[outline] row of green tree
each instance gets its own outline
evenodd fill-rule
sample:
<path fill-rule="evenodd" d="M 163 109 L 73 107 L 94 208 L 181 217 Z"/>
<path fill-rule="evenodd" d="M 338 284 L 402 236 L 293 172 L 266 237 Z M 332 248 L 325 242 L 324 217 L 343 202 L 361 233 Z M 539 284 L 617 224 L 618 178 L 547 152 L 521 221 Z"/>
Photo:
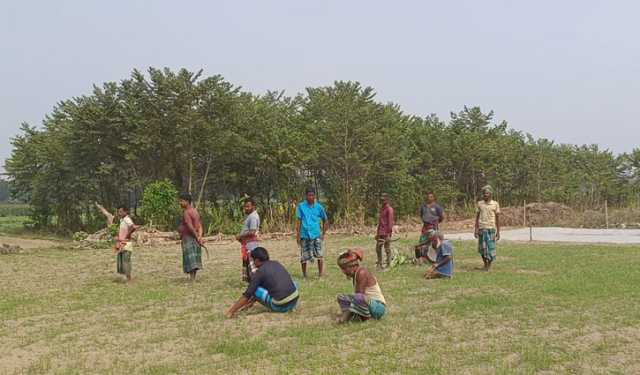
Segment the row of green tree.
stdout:
<path fill-rule="evenodd" d="M 398 215 L 414 215 L 425 192 L 432 189 L 449 209 L 471 204 L 484 184 L 491 183 L 503 205 L 552 200 L 572 205 L 593 206 L 608 200 L 610 204 L 627 205 L 638 200 L 640 189 L 640 148 L 630 154 L 616 155 L 595 145 L 581 146 L 557 144 L 547 139 L 538 139 L 510 128 L 506 122 L 495 123 L 493 113 L 465 107 L 446 121 L 434 115 L 421 117 L 405 114 L 397 104 L 377 102 L 374 89 L 355 82 L 335 82 L 332 86 L 311 88 L 293 98 L 276 91 L 258 95 L 247 92 L 218 76 L 205 77 L 199 72 L 148 69 L 147 74 L 134 70 L 129 78 L 94 87 L 93 93 L 61 101 L 38 128 L 23 124 L 21 134 L 13 140 L 13 151 L 5 166 L 15 195 L 33 206 L 33 220 L 39 225 L 75 230 L 100 222 L 92 203 L 97 200 L 109 208 L 126 201 L 135 207 L 141 200 L 145 185 L 167 179 L 179 190 L 192 192 L 202 210 L 210 209 L 213 216 L 238 217 L 237 200 L 246 195 L 257 198 L 265 221 L 273 227 L 290 225 L 295 203 L 302 198 L 304 187 L 316 186 L 335 223 L 362 223 L 374 220 L 378 197 L 383 191 L 392 195 Z"/>

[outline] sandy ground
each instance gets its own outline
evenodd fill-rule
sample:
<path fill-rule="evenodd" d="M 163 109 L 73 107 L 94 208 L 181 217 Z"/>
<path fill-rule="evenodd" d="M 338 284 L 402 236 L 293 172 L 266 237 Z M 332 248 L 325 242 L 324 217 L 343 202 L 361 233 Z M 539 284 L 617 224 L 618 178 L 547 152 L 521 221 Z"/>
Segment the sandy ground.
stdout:
<path fill-rule="evenodd" d="M 4 244 L 15 246 L 19 246 L 24 249 L 28 249 L 47 248 L 54 247 L 60 245 L 57 242 L 48 240 L 30 239 L 21 238 L 17 237 L 12 237 L 0 235 L 0 247 Z"/>
<path fill-rule="evenodd" d="M 640 229 L 590 229 L 570 228 L 548 227 L 546 228 L 532 228 L 532 235 L 533 241 L 550 242 L 601 243 L 626 244 L 640 244 Z M 502 230 L 500 239 L 512 241 L 530 241 L 530 228 L 523 228 L 521 229 L 516 229 Z M 474 240 L 473 232 L 467 232 L 465 233 L 454 233 L 446 234 L 447 238 L 455 240 Z"/>

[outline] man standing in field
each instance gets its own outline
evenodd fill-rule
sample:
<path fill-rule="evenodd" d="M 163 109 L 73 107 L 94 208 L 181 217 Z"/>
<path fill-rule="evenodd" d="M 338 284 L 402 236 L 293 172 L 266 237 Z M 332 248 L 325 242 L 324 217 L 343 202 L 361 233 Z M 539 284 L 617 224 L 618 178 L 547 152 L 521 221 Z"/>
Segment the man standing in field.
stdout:
<path fill-rule="evenodd" d="M 324 276 L 324 270 L 322 244 L 326 232 L 327 224 L 327 216 L 324 208 L 320 203 L 315 201 L 315 192 L 312 188 L 306 189 L 306 200 L 299 203 L 296 209 L 296 218 L 297 216 L 296 230 L 297 242 L 300 247 L 301 257 L 301 264 L 303 276 L 306 280 L 307 274 L 307 262 L 311 261 L 318 260 L 318 265 L 319 277 Z"/>
<path fill-rule="evenodd" d="M 428 247 L 431 242 L 432 234 L 439 230 L 439 224 L 443 222 L 445 218 L 444 213 L 444 209 L 436 202 L 436 198 L 434 193 L 430 191 L 427 193 L 425 202 L 421 205 L 419 213 L 423 223 L 419 244 L 415 248 L 416 264 L 420 265 L 427 260 L 427 255 Z"/>
<path fill-rule="evenodd" d="M 190 194 L 186 193 L 182 193 L 179 197 L 179 203 L 183 211 L 183 217 L 178 229 L 181 239 L 183 262 L 183 269 L 184 273 L 188 273 L 191 281 L 195 281 L 197 271 L 202 269 L 202 249 L 203 241 L 202 237 L 203 233 L 203 229 L 200 216 L 196 209 L 192 205 L 192 198 Z"/>
<path fill-rule="evenodd" d="M 483 260 L 485 271 L 489 271 L 493 261 L 496 259 L 496 243 L 500 238 L 500 223 L 499 219 L 500 211 L 499 203 L 492 199 L 492 187 L 488 185 L 482 188 L 483 196 L 483 200 L 479 201 L 477 205 L 477 213 L 475 223 L 475 237 L 478 238 L 478 250 Z"/>
<path fill-rule="evenodd" d="M 377 267 L 380 269 L 384 268 L 382 261 L 382 247 L 384 246 L 386 257 L 386 266 L 389 267 L 391 262 L 391 254 L 390 243 L 393 231 L 394 221 L 395 223 L 394 209 L 391 207 L 389 198 L 387 194 L 383 194 L 381 198 L 382 202 L 382 206 L 379 215 L 379 220 L 377 229 L 376 240 Z"/>
<path fill-rule="evenodd" d="M 114 251 L 117 255 L 117 273 L 125 276 L 128 283 L 131 280 L 132 266 L 131 255 L 132 257 L 133 245 L 131 239 L 132 233 L 140 227 L 135 225 L 129 215 L 129 210 L 127 206 L 122 205 L 117 208 L 117 214 L 120 219 L 119 230 L 114 247 Z"/>
<path fill-rule="evenodd" d="M 260 224 L 260 218 L 256 210 L 256 202 L 251 198 L 247 198 L 244 202 L 243 209 L 246 216 L 243 226 L 239 235 L 236 236 L 236 240 L 241 243 L 242 265 L 242 280 L 250 283 L 252 274 L 257 270 L 253 262 L 252 255 L 253 250 L 258 247 L 258 241 L 257 237 Z"/>

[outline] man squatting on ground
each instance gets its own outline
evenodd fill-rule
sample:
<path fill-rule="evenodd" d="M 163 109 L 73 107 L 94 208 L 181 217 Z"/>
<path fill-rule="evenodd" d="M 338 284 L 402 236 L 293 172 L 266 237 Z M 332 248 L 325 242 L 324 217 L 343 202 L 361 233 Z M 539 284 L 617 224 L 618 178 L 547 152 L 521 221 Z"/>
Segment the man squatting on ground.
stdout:
<path fill-rule="evenodd" d="M 323 251 L 322 246 L 327 227 L 327 216 L 324 208 L 320 203 L 315 201 L 315 192 L 312 188 L 306 189 L 306 200 L 299 203 L 296 209 L 297 222 L 296 223 L 296 236 L 301 255 L 300 258 L 303 276 L 306 280 L 307 276 L 307 262 L 317 259 L 318 263 L 318 269 L 320 278 L 324 275 Z"/>
<path fill-rule="evenodd" d="M 189 275 L 191 281 L 195 280 L 197 271 L 202 269 L 202 261 L 203 229 L 201 219 L 198 212 L 192 205 L 192 198 L 190 194 L 186 193 L 182 193 L 179 197 L 179 202 L 180 206 L 183 210 L 183 217 L 178 229 L 180 236 L 182 249 L 183 271 Z"/>
<path fill-rule="evenodd" d="M 431 243 L 431 237 L 435 232 L 439 230 L 439 224 L 443 222 L 445 218 L 444 213 L 444 209 L 436 202 L 436 198 L 434 192 L 428 192 L 426 196 L 426 201 L 421 205 L 419 214 L 423 222 L 423 225 L 419 243 L 415 248 L 416 264 L 420 265 L 427 260 L 427 255 L 428 247 Z"/>
<path fill-rule="evenodd" d="M 386 302 L 376 278 L 371 272 L 360 264 L 363 258 L 363 251 L 360 249 L 349 250 L 339 255 L 338 260 L 338 265 L 347 278 L 352 280 L 354 288 L 354 294 L 339 294 L 336 298 L 342 312 L 336 322 L 343 323 L 352 320 L 368 320 L 369 318 L 380 319 L 386 314 Z"/>
<path fill-rule="evenodd" d="M 479 201 L 477 205 L 477 211 L 475 223 L 475 237 L 478 238 L 478 250 L 483 260 L 485 271 L 489 271 L 492 264 L 496 258 L 496 243 L 500 238 L 500 208 L 499 203 L 492 199 L 492 195 L 493 191 L 491 186 L 487 185 L 482 188 L 483 196 L 483 200 Z"/>
<path fill-rule="evenodd" d="M 252 255 L 252 251 L 259 246 L 258 239 L 258 233 L 260 225 L 260 218 L 257 212 L 255 202 L 251 197 L 244 200 L 243 209 L 246 216 L 240 234 L 235 237 L 241 244 L 242 266 L 242 277 L 243 281 L 250 282 L 251 277 L 257 270 L 253 261 Z"/>
<path fill-rule="evenodd" d="M 453 255 L 454 248 L 450 241 L 444 239 L 444 235 L 440 232 L 436 232 L 432 237 L 432 241 L 431 245 L 437 252 L 436 260 L 426 272 L 424 276 L 426 279 L 447 278 L 452 278 L 454 268 Z"/>
<path fill-rule="evenodd" d="M 393 231 L 393 227 L 395 223 L 394 209 L 390 206 L 390 200 L 387 194 L 383 194 L 381 198 L 382 202 L 382 206 L 379 215 L 379 220 L 377 229 L 376 242 L 377 240 L 376 246 L 377 262 L 376 264 L 379 269 L 383 269 L 382 256 L 382 247 L 384 246 L 386 257 L 386 266 L 389 267 L 391 260 L 391 253 L 390 244 Z"/>
<path fill-rule="evenodd" d="M 231 318 L 238 312 L 252 307 L 256 300 L 273 312 L 289 312 L 295 308 L 299 299 L 298 288 L 288 272 L 279 262 L 270 260 L 267 250 L 261 247 L 258 247 L 253 250 L 253 257 L 257 270 L 251 279 L 249 286 L 237 302 L 232 305 L 226 313 L 226 317 Z"/>
<path fill-rule="evenodd" d="M 131 238 L 132 233 L 140 227 L 134 224 L 129 215 L 129 210 L 127 206 L 122 205 L 117 208 L 117 214 L 120 219 L 119 230 L 114 247 L 114 251 L 117 255 L 117 273 L 126 276 L 126 281 L 131 281 L 132 267 L 132 260 L 131 258 L 133 249 L 133 245 Z"/>

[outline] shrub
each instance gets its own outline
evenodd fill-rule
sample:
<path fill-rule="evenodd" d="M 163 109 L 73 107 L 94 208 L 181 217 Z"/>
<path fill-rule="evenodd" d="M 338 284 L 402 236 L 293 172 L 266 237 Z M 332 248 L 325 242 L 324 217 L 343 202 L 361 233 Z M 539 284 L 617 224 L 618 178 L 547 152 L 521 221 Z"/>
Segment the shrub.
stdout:
<path fill-rule="evenodd" d="M 167 180 L 162 180 L 147 185 L 144 190 L 142 205 L 142 216 L 145 221 L 149 223 L 149 226 L 155 226 L 167 229 L 171 227 L 175 224 L 176 219 L 180 214 L 180 209 L 177 200 L 178 192 L 172 183 Z"/>

